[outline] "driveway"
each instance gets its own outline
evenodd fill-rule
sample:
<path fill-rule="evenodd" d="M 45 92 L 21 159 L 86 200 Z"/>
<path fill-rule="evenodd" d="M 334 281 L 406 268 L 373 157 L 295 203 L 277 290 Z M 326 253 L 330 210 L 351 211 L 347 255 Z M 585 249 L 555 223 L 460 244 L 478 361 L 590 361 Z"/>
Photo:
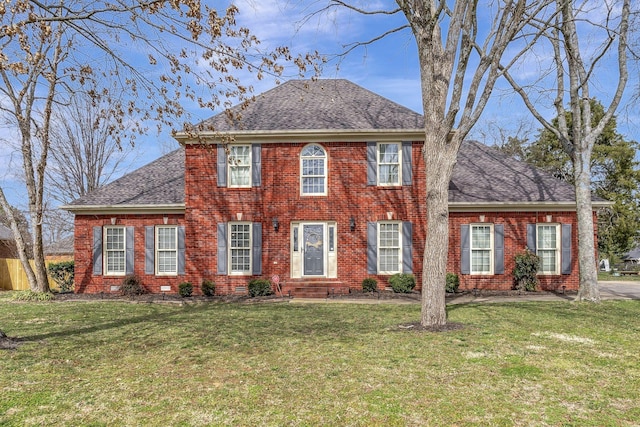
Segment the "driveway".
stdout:
<path fill-rule="evenodd" d="M 599 284 L 601 296 L 602 299 L 640 299 L 640 281 L 600 281 Z"/>

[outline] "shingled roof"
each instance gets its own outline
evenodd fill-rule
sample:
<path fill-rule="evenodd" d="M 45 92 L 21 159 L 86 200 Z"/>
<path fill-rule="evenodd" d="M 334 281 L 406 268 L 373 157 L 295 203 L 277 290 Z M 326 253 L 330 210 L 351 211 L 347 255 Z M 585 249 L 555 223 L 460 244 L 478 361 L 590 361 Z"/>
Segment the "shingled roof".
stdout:
<path fill-rule="evenodd" d="M 184 149 L 178 149 L 92 192 L 74 201 L 63 208 L 72 211 L 79 207 L 85 209 L 93 207 L 116 208 L 132 207 L 133 208 L 163 206 L 184 205 L 184 185 L 185 163 Z"/>
<path fill-rule="evenodd" d="M 220 132 L 250 131 L 258 142 L 260 133 L 273 135 L 279 132 L 312 130 L 325 131 L 329 135 L 331 131 L 372 130 L 384 135 L 384 130 L 395 131 L 408 130 L 418 136 L 422 131 L 423 119 L 421 115 L 346 80 L 305 81 L 295 80 L 283 84 L 260 95 L 245 110 L 235 107 L 242 115 L 241 123 L 230 123 L 227 115 L 221 113 L 206 121 Z M 449 199 L 451 206 L 521 205 L 570 205 L 575 199 L 573 187 L 527 164 L 514 159 L 478 142 L 467 141 L 462 144 L 450 184 Z M 138 209 L 158 207 L 184 207 L 184 184 L 185 162 L 184 149 L 181 148 L 63 207 L 71 211 Z"/>
<path fill-rule="evenodd" d="M 321 79 L 319 80 L 291 80 L 259 95 L 247 107 L 237 106 L 231 109 L 231 117 L 241 117 L 240 121 L 231 122 L 227 114 L 219 114 L 203 122 L 206 126 L 213 127 L 216 132 L 243 131 L 282 131 L 305 130 L 411 130 L 423 128 L 423 116 L 407 108 L 347 80 L 341 79 Z"/>

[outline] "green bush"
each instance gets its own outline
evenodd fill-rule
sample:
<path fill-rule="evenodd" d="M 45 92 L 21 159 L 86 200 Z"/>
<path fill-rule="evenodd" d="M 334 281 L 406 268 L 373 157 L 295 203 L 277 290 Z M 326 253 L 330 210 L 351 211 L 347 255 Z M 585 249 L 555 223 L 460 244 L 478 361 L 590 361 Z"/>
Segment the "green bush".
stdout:
<path fill-rule="evenodd" d="M 267 296 L 273 294 L 271 283 L 268 279 L 254 279 L 250 281 L 248 286 L 249 296 L 253 297 L 262 296 Z"/>
<path fill-rule="evenodd" d="M 201 288 L 203 295 L 208 296 L 214 296 L 215 294 L 215 283 L 209 280 L 206 279 L 202 281 Z"/>
<path fill-rule="evenodd" d="M 189 282 L 183 282 L 178 285 L 178 291 L 180 296 L 184 298 L 187 297 L 191 297 L 193 292 L 193 287 L 191 283 Z"/>
<path fill-rule="evenodd" d="M 122 295 L 129 296 L 133 296 L 140 295 L 145 293 L 145 289 L 141 281 L 137 276 L 133 275 L 128 275 L 123 279 L 120 290 Z"/>
<path fill-rule="evenodd" d="M 537 274 L 540 264 L 540 258 L 534 253 L 527 249 L 523 253 L 516 254 L 514 272 L 515 289 L 522 291 L 535 291 L 538 284 L 538 279 Z"/>
<path fill-rule="evenodd" d="M 362 286 L 363 292 L 373 292 L 377 291 L 377 280 L 373 278 L 364 278 L 362 282 Z"/>
<path fill-rule="evenodd" d="M 416 283 L 414 274 L 400 273 L 392 275 L 389 279 L 389 283 L 395 293 L 410 293 L 414 288 Z"/>
<path fill-rule="evenodd" d="M 448 293 L 453 293 L 457 292 L 459 285 L 459 277 L 457 274 L 453 273 L 447 273 L 446 276 L 446 284 L 445 291 Z"/>
<path fill-rule="evenodd" d="M 74 282 L 74 261 L 73 260 L 69 261 L 64 261 L 55 263 L 51 263 L 47 266 L 47 270 L 50 277 L 57 285 L 61 293 L 62 292 L 67 292 L 73 290 Z"/>

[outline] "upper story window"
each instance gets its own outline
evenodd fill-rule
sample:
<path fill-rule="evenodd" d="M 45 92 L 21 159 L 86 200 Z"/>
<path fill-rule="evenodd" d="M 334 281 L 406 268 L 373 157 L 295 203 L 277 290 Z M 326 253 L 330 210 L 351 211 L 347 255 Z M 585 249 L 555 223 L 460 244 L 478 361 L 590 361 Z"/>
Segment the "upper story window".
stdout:
<path fill-rule="evenodd" d="M 251 145 L 230 145 L 229 148 L 228 164 L 229 162 L 228 175 L 229 187 L 251 187 Z"/>
<path fill-rule="evenodd" d="M 471 274 L 493 274 L 493 237 L 494 233 L 492 224 L 471 224 L 471 239 L 470 243 L 471 257 Z"/>
<path fill-rule="evenodd" d="M 104 266 L 106 275 L 125 275 L 126 269 L 126 238 L 125 227 L 104 227 Z"/>
<path fill-rule="evenodd" d="M 400 143 L 379 143 L 377 147 L 377 163 L 378 169 L 377 173 L 378 181 L 378 185 L 385 186 L 396 186 L 401 185 L 402 157 L 401 159 L 402 152 Z"/>
<path fill-rule="evenodd" d="M 313 144 L 305 146 L 300 154 L 301 170 L 301 195 L 327 195 L 327 156 L 325 150 L 319 145 Z"/>
<path fill-rule="evenodd" d="M 537 224 L 537 238 L 536 244 L 537 254 L 540 258 L 540 264 L 539 273 L 544 274 L 559 274 L 560 269 L 560 265 L 559 261 L 560 257 L 560 239 L 559 232 L 560 228 L 558 224 Z"/>
<path fill-rule="evenodd" d="M 177 275 L 178 271 L 178 235 L 176 226 L 160 226 L 156 228 L 156 271 L 158 275 Z"/>

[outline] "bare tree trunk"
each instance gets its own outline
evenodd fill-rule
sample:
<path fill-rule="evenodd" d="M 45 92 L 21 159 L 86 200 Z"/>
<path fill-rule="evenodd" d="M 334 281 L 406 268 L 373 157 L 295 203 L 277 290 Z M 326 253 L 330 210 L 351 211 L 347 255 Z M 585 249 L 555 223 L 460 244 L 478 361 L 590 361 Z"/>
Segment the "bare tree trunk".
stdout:
<path fill-rule="evenodd" d="M 576 300 L 583 301 L 600 302 L 600 294 L 597 279 L 597 271 L 595 253 L 595 245 L 592 200 L 591 187 L 591 170 L 590 166 L 591 150 L 584 149 L 576 153 L 574 161 L 574 172 L 575 182 L 578 235 L 578 257 L 580 277 L 580 285 Z M 594 143 L 586 143 L 586 147 L 592 147 Z"/>
<path fill-rule="evenodd" d="M 423 259 L 421 326 L 440 326 L 446 324 L 446 314 L 444 284 L 446 283 L 446 271 L 448 259 L 449 225 L 448 192 L 449 183 L 457 157 L 458 145 L 454 142 L 447 142 L 447 137 L 443 138 L 433 134 L 433 130 L 425 132 L 427 136 L 423 153 L 425 164 L 431 167 L 426 171 L 427 207 L 427 217 L 425 247 Z M 444 145 L 441 139 L 445 139 Z"/>

